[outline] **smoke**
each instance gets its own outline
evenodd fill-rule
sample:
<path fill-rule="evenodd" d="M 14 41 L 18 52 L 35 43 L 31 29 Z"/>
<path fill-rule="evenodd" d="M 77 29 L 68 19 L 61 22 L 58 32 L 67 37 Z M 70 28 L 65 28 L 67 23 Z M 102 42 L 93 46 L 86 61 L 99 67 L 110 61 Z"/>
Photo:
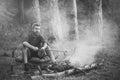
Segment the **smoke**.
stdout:
<path fill-rule="evenodd" d="M 82 29 L 80 30 L 76 30 L 80 32 L 80 33 L 81 34 L 71 33 L 71 35 L 70 35 L 69 31 L 70 33 L 70 23 L 66 23 L 69 21 L 70 21 L 67 17 L 66 18 L 67 14 L 64 7 L 63 12 L 61 11 L 61 14 L 60 12 L 58 6 L 59 5 L 55 5 L 53 10 L 54 11 L 53 16 L 53 22 L 52 20 L 53 28 L 52 26 L 53 30 L 53 33 L 57 39 L 54 43 L 53 45 L 54 47 L 55 48 L 59 50 L 67 50 L 68 52 L 66 56 L 66 59 L 65 56 L 61 54 L 63 53 L 58 54 L 59 56 L 59 60 L 61 59 L 63 60 L 65 58 L 65 60 L 69 60 L 71 63 L 71 65 L 77 66 L 75 65 L 82 66 L 86 64 L 90 64 L 94 61 L 94 57 L 100 49 L 102 49 L 101 39 L 100 39 L 98 35 L 95 35 L 96 33 L 88 28 L 84 29 L 85 28 L 80 28 L 82 27 L 81 25 L 77 26 L 76 27 L 79 27 L 76 29 Z M 72 36 L 73 37 L 75 36 L 76 38 L 76 35 L 80 36 L 81 38 L 76 40 L 76 39 L 71 40 L 70 37 Z M 83 22 L 87 24 L 88 24 L 87 20 L 86 22 Z M 74 30 L 75 30 L 75 27 L 74 27 L 73 26 Z M 62 14 L 64 12 L 66 14 Z M 88 27 L 90 27 L 89 25 Z M 81 31 L 82 31 L 81 33 L 80 31 Z M 74 23 L 74 20 L 73 21 Z"/>
<path fill-rule="evenodd" d="M 76 49 L 74 54 L 72 56 L 71 54 L 71 58 L 70 56 L 69 59 L 72 65 L 77 66 L 84 66 L 86 64 L 90 64 L 94 61 L 94 57 L 98 51 L 102 48 L 98 41 L 95 37 L 91 38 L 93 39 L 89 38 L 83 41 L 80 41 L 76 42 Z"/>
<path fill-rule="evenodd" d="M 63 50 L 63 51 L 67 50 L 68 52 L 66 56 L 61 53 L 58 54 L 60 58 L 58 59 L 61 60 L 69 60 L 71 63 L 71 65 L 76 66 L 84 66 L 84 65 L 93 63 L 95 60 L 95 56 L 101 51 L 104 49 L 107 49 L 115 46 L 115 42 L 117 41 L 118 35 L 118 26 L 116 24 L 109 20 L 104 19 L 103 22 L 104 23 L 103 27 L 104 27 L 102 31 L 103 31 L 103 33 L 102 37 L 100 36 L 99 36 L 98 32 L 99 28 L 95 28 L 97 24 L 96 22 L 92 27 L 94 30 L 92 30 L 88 28 L 84 29 L 82 33 L 81 32 L 82 37 L 78 40 L 71 40 L 57 41 L 53 44 L 54 48 L 56 48 L 58 50 Z M 80 25 L 79 27 L 81 27 Z"/>
<path fill-rule="evenodd" d="M 104 49 L 110 49 L 115 46 L 116 43 L 118 39 L 118 26 L 113 22 L 109 20 L 104 19 L 103 21 L 104 23 L 103 28 L 102 32 L 103 30 L 103 34 L 102 37 L 97 34 L 99 32 L 97 32 L 87 29 L 83 31 L 85 32 L 83 38 L 78 41 L 76 41 L 76 44 L 74 53 L 68 57 L 72 65 L 77 66 L 84 66 L 84 65 L 93 63 L 95 60 L 95 56 L 101 51 Z M 94 29 L 96 28 L 94 28 L 96 24 L 93 25 L 94 30 L 96 30 L 96 31 L 100 29 L 98 28 Z"/>
<path fill-rule="evenodd" d="M 102 49 L 102 46 L 101 41 L 95 34 L 88 30 L 86 30 L 84 36 L 83 35 L 82 39 L 78 40 L 74 40 L 70 41 L 66 40 L 67 41 L 60 41 L 62 42 L 58 41 L 58 42 L 54 44 L 54 47 L 58 48 L 56 49 L 66 50 L 68 51 L 67 55 L 65 59 L 65 60 L 69 60 L 71 63 L 71 65 L 76 66 L 76 65 L 79 66 L 84 66 L 86 64 L 92 64 L 90 63 L 94 62 L 94 57 L 98 52 L 98 51 Z M 62 54 L 62 57 L 60 59 L 62 58 L 63 60 L 64 58 Z"/>
<path fill-rule="evenodd" d="M 84 29 L 83 30 L 79 30 L 79 32 L 82 31 L 81 34 L 78 35 L 82 37 L 78 40 L 67 40 L 65 39 L 61 41 L 60 40 L 55 42 L 53 45 L 56 49 L 65 51 L 66 49 L 68 52 L 65 59 L 65 56 L 60 53 L 61 54 L 58 54 L 60 58 L 58 59 L 61 60 L 69 60 L 71 63 L 71 65 L 76 66 L 84 66 L 84 65 L 93 63 L 95 60 L 95 56 L 101 51 L 104 49 L 107 49 L 115 46 L 115 42 L 117 41 L 118 37 L 118 27 L 112 20 L 108 20 L 104 18 L 103 20 L 103 24 L 102 29 L 101 27 L 100 29 L 101 25 L 98 26 L 98 24 L 95 20 L 94 22 L 94 18 L 95 18 L 97 17 L 93 15 L 93 17 L 94 17 L 92 21 L 95 24 L 91 24 L 93 25 L 87 27 L 86 29 L 82 28 L 80 28 L 84 26 L 79 26 L 80 29 Z M 83 22 L 85 23 L 89 25 L 90 24 L 86 21 L 87 22 Z M 68 35 L 69 38 L 72 35 Z M 102 30 L 102 34 L 101 36 L 101 32 Z M 64 29 L 66 28 L 65 26 Z M 90 27 L 92 28 L 89 28 Z"/>
<path fill-rule="evenodd" d="M 98 52 L 101 51 L 104 49 L 106 49 L 114 46 L 116 41 L 117 41 L 118 35 L 118 27 L 112 20 L 108 19 L 103 16 L 103 14 L 98 15 L 99 17 L 95 17 L 97 16 L 95 15 L 99 13 L 96 13 L 89 16 L 92 16 L 92 19 L 88 19 L 88 17 L 82 18 L 78 18 L 78 26 L 79 36 L 79 40 L 77 40 L 73 38 L 71 40 L 71 37 L 75 37 L 76 35 L 74 29 L 75 31 L 74 22 L 74 16 L 72 16 L 73 18 L 67 17 L 70 15 L 67 13 L 71 11 L 67 11 L 72 9 L 70 8 L 72 7 L 67 8 L 69 7 L 63 8 L 66 6 L 62 6 L 61 8 L 60 4 L 52 4 L 52 7 L 49 5 L 51 8 L 45 10 L 47 11 L 42 12 L 43 11 L 41 7 L 41 10 L 42 16 L 41 18 L 45 20 L 46 19 L 47 22 L 44 21 L 44 24 L 48 24 L 48 27 L 46 27 L 52 31 L 52 35 L 50 35 L 55 37 L 54 43 L 53 41 L 52 46 L 55 49 L 62 51 L 63 51 L 67 50 L 67 54 L 66 52 L 65 56 L 63 52 L 55 52 L 55 55 L 58 56 L 57 60 L 69 60 L 73 66 L 84 66 L 84 65 L 93 63 L 95 60 L 95 56 L 100 53 Z M 85 12 L 84 8 L 80 8 L 79 12 Z M 45 14 L 50 17 L 49 21 L 47 21 L 48 18 L 44 17 L 46 15 Z M 99 19 L 101 20 L 103 24 L 99 23 L 98 22 Z M 48 30 L 43 28 L 44 32 L 48 32 Z M 77 16 L 81 16 L 82 15 L 80 14 Z M 45 25 L 41 24 L 45 27 Z M 43 33 L 44 35 L 47 33 Z M 83 15 L 85 16 L 85 14 L 82 14 Z M 100 17 L 104 17 L 103 18 L 100 18 Z M 28 13 L 30 13 L 29 10 Z M 102 31 L 102 36 L 101 34 Z M 31 9 L 30 11 L 32 11 Z"/>

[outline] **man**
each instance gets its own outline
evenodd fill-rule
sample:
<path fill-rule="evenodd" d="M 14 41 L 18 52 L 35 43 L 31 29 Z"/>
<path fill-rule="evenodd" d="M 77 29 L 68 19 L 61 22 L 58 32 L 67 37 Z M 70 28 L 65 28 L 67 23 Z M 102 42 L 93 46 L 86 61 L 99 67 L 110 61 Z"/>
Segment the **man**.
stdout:
<path fill-rule="evenodd" d="M 53 54 L 50 52 L 49 47 L 44 38 L 41 36 L 40 31 L 40 25 L 36 23 L 35 22 L 32 26 L 32 31 L 28 37 L 27 41 L 24 41 L 23 44 L 24 48 L 25 46 L 24 55 L 24 63 L 28 63 L 28 61 L 37 62 L 35 63 L 40 63 L 53 62 L 54 63 L 56 61 Z"/>

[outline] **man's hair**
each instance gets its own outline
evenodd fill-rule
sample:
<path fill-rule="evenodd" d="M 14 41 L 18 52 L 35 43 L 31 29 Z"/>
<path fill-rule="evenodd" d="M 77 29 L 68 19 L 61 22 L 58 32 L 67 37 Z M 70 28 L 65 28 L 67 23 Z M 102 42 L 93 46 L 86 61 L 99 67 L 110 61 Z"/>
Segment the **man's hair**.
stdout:
<path fill-rule="evenodd" d="M 33 29 L 35 26 L 40 26 L 40 24 L 38 23 L 33 23 L 32 26 Z"/>

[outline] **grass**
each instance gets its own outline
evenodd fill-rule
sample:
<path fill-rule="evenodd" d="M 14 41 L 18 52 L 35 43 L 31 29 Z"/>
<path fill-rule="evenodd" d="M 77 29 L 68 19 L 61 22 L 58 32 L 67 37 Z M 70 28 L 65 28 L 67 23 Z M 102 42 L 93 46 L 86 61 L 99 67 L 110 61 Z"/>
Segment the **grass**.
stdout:
<path fill-rule="evenodd" d="M 99 69 L 90 71 L 90 72 L 85 75 L 78 74 L 65 77 L 49 78 L 44 78 L 41 80 L 120 80 L 119 73 L 120 75 L 120 56 L 118 47 L 119 46 L 115 47 L 109 50 L 103 52 L 97 55 L 96 58 L 97 60 L 95 61 L 99 61 L 103 59 L 105 60 L 104 65 L 105 66 L 103 66 Z M 28 77 L 24 75 L 20 75 L 17 77 L 13 77 L 13 78 L 9 76 L 10 68 L 10 59 L 12 58 L 6 57 L 2 57 L 4 56 L 0 57 L 0 80 L 30 80 L 30 78 L 28 78 Z M 14 69 L 15 71 L 18 69 Z M 18 73 L 20 71 L 19 69 Z"/>

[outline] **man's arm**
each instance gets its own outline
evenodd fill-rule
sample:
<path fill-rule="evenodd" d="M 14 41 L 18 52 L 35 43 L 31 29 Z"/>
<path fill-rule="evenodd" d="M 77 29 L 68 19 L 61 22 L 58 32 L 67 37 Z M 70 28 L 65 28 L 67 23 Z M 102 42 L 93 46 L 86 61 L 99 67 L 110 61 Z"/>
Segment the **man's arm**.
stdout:
<path fill-rule="evenodd" d="M 39 49 L 39 48 L 32 45 L 26 41 L 24 43 L 23 41 L 23 46 L 27 47 L 34 50 L 34 51 L 38 51 Z"/>
<path fill-rule="evenodd" d="M 43 44 L 43 48 L 42 46 L 41 49 L 46 49 L 48 45 L 47 44 L 45 41 Z"/>
<path fill-rule="evenodd" d="M 48 54 L 52 62 L 56 62 L 53 52 L 52 54 L 51 52 Z M 51 49 L 50 48 L 47 44 L 48 43 L 44 42 L 43 46 L 44 47 L 40 48 L 45 50 L 48 46 L 48 49 L 47 50 Z"/>

